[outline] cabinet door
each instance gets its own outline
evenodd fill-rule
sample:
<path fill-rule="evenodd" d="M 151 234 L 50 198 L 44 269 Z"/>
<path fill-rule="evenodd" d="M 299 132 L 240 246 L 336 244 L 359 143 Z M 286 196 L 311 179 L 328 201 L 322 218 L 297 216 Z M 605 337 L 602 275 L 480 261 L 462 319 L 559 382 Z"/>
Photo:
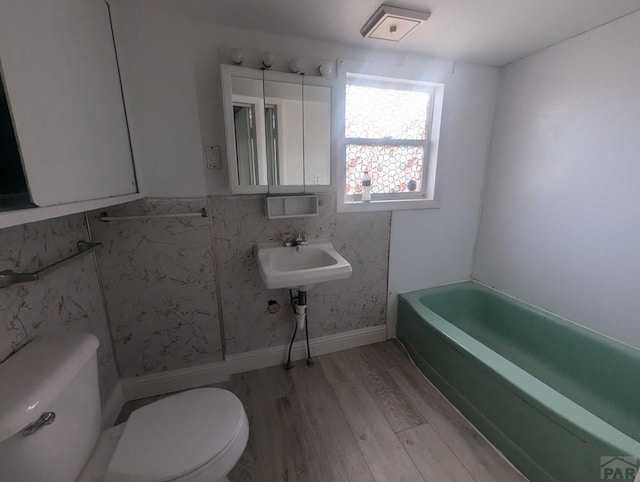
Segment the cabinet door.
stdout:
<path fill-rule="evenodd" d="M 136 193 L 136 188 L 108 8 L 104 0 L 3 0 L 0 13 L 0 59 L 12 114 L 31 196 L 35 204 L 43 206 Z"/>

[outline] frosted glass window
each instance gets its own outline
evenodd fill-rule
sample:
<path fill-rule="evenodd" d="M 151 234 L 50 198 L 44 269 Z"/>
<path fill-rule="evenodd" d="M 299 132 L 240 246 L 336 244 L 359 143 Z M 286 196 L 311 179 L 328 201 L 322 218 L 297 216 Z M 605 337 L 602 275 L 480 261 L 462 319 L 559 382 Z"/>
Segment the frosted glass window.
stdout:
<path fill-rule="evenodd" d="M 346 165 L 345 188 L 345 202 L 357 202 L 362 192 L 362 180 L 365 170 L 370 171 L 372 200 L 392 200 L 398 198 L 424 197 L 425 185 L 423 178 L 428 160 L 432 107 L 435 89 L 423 83 L 366 78 L 348 73 L 345 96 L 345 159 Z"/>
<path fill-rule="evenodd" d="M 430 98 L 429 92 L 376 87 L 364 85 L 347 84 L 346 91 L 345 138 L 360 138 L 381 139 L 385 138 L 421 140 L 426 139 Z"/>
<path fill-rule="evenodd" d="M 424 146 L 385 145 L 377 146 L 347 144 L 347 163 L 345 195 L 362 194 L 362 178 L 364 170 L 368 167 L 371 178 L 371 194 L 386 194 L 408 192 L 422 192 L 422 179 L 424 159 Z"/>

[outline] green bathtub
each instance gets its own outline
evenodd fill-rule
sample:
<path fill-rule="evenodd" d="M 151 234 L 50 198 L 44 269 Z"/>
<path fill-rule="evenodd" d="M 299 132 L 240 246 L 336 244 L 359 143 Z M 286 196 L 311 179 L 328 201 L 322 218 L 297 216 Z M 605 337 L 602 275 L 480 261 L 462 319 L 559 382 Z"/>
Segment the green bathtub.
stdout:
<path fill-rule="evenodd" d="M 640 456 L 640 351 L 617 342 L 476 283 L 468 281 L 399 295 L 397 337 L 405 346 L 416 364 L 443 394 L 531 481 L 584 482 L 607 480 L 627 480 L 635 457 Z"/>

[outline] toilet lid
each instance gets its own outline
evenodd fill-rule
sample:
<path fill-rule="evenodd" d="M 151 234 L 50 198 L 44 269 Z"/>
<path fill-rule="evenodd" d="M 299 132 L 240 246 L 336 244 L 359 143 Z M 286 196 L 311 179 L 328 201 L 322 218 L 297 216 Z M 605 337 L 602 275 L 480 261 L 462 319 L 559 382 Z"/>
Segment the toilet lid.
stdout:
<path fill-rule="evenodd" d="M 165 398 L 134 411 L 128 421 L 105 474 L 107 481 L 156 482 L 171 480 L 189 473 L 213 459 L 231 443 L 241 429 L 244 418 L 244 409 L 239 399 L 233 394 L 225 390 L 213 388 L 201 388 L 187 391 Z"/>

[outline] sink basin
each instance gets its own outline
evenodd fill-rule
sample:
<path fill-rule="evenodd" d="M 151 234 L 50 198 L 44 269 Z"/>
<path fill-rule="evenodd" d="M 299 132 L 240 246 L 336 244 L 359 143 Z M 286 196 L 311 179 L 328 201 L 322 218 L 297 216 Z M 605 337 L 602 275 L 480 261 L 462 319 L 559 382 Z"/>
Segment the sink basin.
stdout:
<path fill-rule="evenodd" d="M 351 266 L 333 247 L 329 240 L 324 239 L 310 241 L 307 246 L 302 246 L 300 251 L 295 247 L 284 247 L 278 243 L 258 244 L 256 253 L 259 273 L 267 289 L 272 289 L 286 288 L 307 291 L 318 283 L 348 278 L 352 272 Z"/>

